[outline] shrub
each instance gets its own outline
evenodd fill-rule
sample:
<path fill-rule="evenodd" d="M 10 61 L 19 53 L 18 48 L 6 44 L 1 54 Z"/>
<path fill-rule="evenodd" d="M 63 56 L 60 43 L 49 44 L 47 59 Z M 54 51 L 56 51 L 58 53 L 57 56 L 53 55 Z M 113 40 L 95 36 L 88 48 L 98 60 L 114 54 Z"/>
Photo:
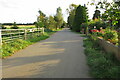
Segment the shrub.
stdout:
<path fill-rule="evenodd" d="M 88 34 L 88 23 L 82 23 L 81 25 L 81 29 L 84 29 L 79 31 L 81 31 L 85 34 Z"/>
<path fill-rule="evenodd" d="M 106 40 L 110 41 L 112 43 L 117 43 L 118 41 L 118 36 L 117 31 L 113 30 L 109 29 L 111 28 L 106 28 L 105 31 L 103 38 Z"/>
<path fill-rule="evenodd" d="M 91 30 L 92 34 L 91 36 L 93 39 L 97 37 L 100 37 L 112 43 L 117 45 L 118 43 L 118 34 L 116 30 L 113 30 L 108 27 L 109 28 L 103 29 L 100 30 L 100 31 L 96 29 Z"/>
<path fill-rule="evenodd" d="M 108 24 L 102 21 L 98 20 L 95 20 L 91 21 L 88 23 L 90 30 L 94 29 L 94 26 L 96 26 L 96 29 L 99 30 L 100 30 L 101 26 L 104 30 L 106 28 Z"/>
<path fill-rule="evenodd" d="M 52 32 L 52 30 L 45 28 L 44 31 L 47 32 Z"/>
<path fill-rule="evenodd" d="M 119 78 L 120 74 L 120 63 L 115 57 L 112 53 L 105 53 L 96 43 L 96 41 L 92 41 L 89 37 L 88 39 L 84 39 L 85 53 L 87 57 L 87 62 L 90 67 L 90 73 L 93 77 L 98 78 Z"/>

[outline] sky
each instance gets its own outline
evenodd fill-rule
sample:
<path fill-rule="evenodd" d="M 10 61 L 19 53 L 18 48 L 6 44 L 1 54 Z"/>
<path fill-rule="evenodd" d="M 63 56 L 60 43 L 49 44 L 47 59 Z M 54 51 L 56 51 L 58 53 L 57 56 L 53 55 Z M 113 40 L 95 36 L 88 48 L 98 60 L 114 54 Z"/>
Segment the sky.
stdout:
<path fill-rule="evenodd" d="M 38 11 L 39 10 L 40 10 L 48 16 L 51 15 L 55 15 L 56 13 L 56 9 L 59 7 L 63 8 L 62 9 L 64 20 L 67 21 L 67 17 L 68 17 L 66 10 L 69 6 L 69 5 L 73 3 L 78 5 L 81 4 L 81 5 L 85 4 L 89 1 L 90 2 L 91 0 L 0 0 L 0 23 L 11 23 L 15 22 L 20 23 L 32 23 L 36 21 L 37 19 L 38 14 L 39 16 Z M 95 10 L 95 6 L 90 6 L 89 4 L 88 9 L 89 17 L 92 18 Z"/>

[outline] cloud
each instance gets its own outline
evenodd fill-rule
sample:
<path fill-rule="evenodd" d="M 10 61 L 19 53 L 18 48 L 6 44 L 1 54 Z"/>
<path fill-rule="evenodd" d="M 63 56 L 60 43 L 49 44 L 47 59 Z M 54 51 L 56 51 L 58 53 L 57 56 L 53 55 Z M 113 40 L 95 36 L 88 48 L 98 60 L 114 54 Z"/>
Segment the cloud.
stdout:
<path fill-rule="evenodd" d="M 84 1 L 78 0 L 0 0 L 0 11 L 1 9 L 0 16 L 0 22 L 14 22 L 12 21 L 21 22 L 32 22 L 36 21 L 37 16 L 35 15 L 38 15 L 38 11 L 39 9 L 48 16 L 51 15 L 55 15 L 56 13 L 56 8 L 61 7 L 63 12 L 63 15 L 65 19 L 66 21 L 68 16 L 66 13 L 66 8 L 68 8 L 70 4 L 72 4 L 73 3 L 78 5 L 80 4 L 84 5 L 82 4 L 88 3 L 86 2 L 90 0 L 82 0 Z M 94 9 L 89 6 L 89 12 L 92 16 L 91 12 L 91 10 L 93 14 L 94 10 L 93 12 Z"/>
<path fill-rule="evenodd" d="M 19 8 L 17 6 L 19 5 L 13 0 L 0 0 L 0 6 L 4 8 Z"/>

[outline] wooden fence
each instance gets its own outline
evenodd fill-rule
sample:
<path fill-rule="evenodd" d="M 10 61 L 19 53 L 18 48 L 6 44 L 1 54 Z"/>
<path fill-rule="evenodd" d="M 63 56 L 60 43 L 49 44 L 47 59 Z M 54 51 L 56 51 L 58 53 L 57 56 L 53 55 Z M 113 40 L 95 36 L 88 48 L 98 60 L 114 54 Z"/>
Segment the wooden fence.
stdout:
<path fill-rule="evenodd" d="M 39 35 L 44 33 L 44 28 L 33 28 L 31 29 L 0 29 L 0 43 L 2 46 L 2 43 L 8 43 L 13 41 L 13 39 L 23 39 L 25 40 L 29 37 L 27 36 L 31 36 L 35 34 Z"/>

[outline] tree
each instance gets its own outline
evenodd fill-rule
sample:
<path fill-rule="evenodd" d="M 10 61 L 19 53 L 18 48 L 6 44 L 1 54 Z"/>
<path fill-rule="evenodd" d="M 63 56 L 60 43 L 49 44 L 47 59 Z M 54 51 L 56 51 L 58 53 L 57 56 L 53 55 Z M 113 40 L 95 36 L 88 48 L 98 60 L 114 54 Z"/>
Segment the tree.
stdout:
<path fill-rule="evenodd" d="M 19 28 L 16 23 L 15 21 L 13 24 L 13 28 L 12 26 L 11 29 L 18 29 Z"/>
<path fill-rule="evenodd" d="M 100 10 L 95 10 L 95 13 L 93 15 L 93 20 L 98 19 L 101 17 L 100 12 Z"/>
<path fill-rule="evenodd" d="M 46 19 L 46 15 L 40 10 L 38 11 L 39 15 L 37 18 L 36 26 L 37 28 L 41 27 L 45 27 Z"/>
<path fill-rule="evenodd" d="M 72 4 L 71 4 L 67 10 L 67 12 L 69 15 L 67 20 L 69 28 L 72 29 L 74 20 L 75 14 L 76 9 L 78 5 Z"/>
<path fill-rule="evenodd" d="M 49 16 L 48 21 L 48 29 L 52 30 L 56 29 L 56 23 L 58 22 L 55 21 L 53 16 Z"/>
<path fill-rule="evenodd" d="M 55 24 L 57 24 L 56 29 L 59 28 L 61 28 L 62 25 L 64 20 L 63 19 L 62 10 L 59 6 L 56 11 L 56 16 L 55 14 L 54 18 L 57 23 Z"/>
<path fill-rule="evenodd" d="M 86 6 L 83 6 L 79 5 L 76 10 L 74 21 L 73 26 L 73 30 L 79 32 L 81 29 L 81 24 L 84 23 L 88 22 L 88 17 L 87 13 L 88 15 Z"/>
<path fill-rule="evenodd" d="M 119 23 L 120 24 L 119 22 L 120 22 L 119 19 L 120 21 L 120 1 L 118 0 L 118 2 L 117 2 L 114 0 L 114 2 L 109 3 L 111 2 L 106 2 L 106 0 L 103 0 L 103 2 L 98 2 L 98 7 L 99 9 L 103 9 L 104 11 L 104 13 L 102 15 L 102 19 L 108 21 L 110 21 L 112 25 L 117 25 L 118 23 L 118 27 L 120 27 Z"/>
<path fill-rule="evenodd" d="M 66 27 L 66 22 L 64 20 L 63 23 L 61 27 L 62 28 Z"/>

